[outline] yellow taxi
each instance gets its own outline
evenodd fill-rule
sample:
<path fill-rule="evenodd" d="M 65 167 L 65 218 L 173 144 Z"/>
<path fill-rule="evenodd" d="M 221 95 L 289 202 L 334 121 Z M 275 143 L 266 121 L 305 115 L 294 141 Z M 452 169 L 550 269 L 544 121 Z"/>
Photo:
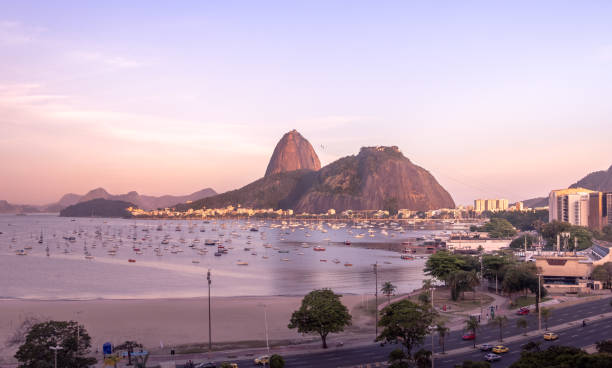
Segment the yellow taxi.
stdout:
<path fill-rule="evenodd" d="M 557 340 L 560 337 L 557 334 L 550 332 L 543 334 L 544 340 L 549 341 Z"/>
<path fill-rule="evenodd" d="M 497 345 L 492 348 L 492 352 L 497 354 L 509 352 L 509 348 L 503 345 Z"/>
<path fill-rule="evenodd" d="M 263 356 L 261 356 L 254 359 L 254 364 L 257 365 L 265 365 L 269 364 L 270 358 L 269 356 L 265 355 Z"/>

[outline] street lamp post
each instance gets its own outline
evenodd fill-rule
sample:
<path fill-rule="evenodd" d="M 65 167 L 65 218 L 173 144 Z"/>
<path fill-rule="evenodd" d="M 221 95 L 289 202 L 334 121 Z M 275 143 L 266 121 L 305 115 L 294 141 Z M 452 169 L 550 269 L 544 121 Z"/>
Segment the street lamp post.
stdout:
<path fill-rule="evenodd" d="M 375 332 L 377 338 L 378 336 L 378 280 L 377 265 L 377 261 L 373 266 L 374 271 L 375 275 Z"/>
<path fill-rule="evenodd" d="M 54 367 L 57 368 L 57 351 L 63 349 L 63 347 L 56 345 L 57 346 L 53 346 L 49 348 L 54 351 Z"/>
<path fill-rule="evenodd" d="M 212 339 L 211 318 L 211 273 L 209 268 L 207 273 L 208 291 L 208 327 L 209 333 L 209 354 L 211 353 L 212 349 Z"/>
<path fill-rule="evenodd" d="M 541 278 L 542 274 L 540 273 L 537 274 L 538 278 L 538 322 L 539 330 L 541 333 L 541 305 L 540 307 L 541 299 Z"/>
<path fill-rule="evenodd" d="M 431 348 L 432 346 L 431 355 L 431 367 L 434 368 L 434 362 L 435 358 L 434 353 L 434 331 L 432 327 L 431 338 Z M 430 290 L 431 290 L 431 302 L 432 312 L 436 311 L 435 310 L 434 301 L 434 287 L 432 286 Z"/>

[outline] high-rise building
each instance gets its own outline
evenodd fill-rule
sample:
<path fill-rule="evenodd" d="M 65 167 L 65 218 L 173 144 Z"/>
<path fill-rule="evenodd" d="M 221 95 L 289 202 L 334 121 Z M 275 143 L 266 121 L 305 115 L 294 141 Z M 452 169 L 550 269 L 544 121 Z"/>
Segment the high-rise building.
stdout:
<path fill-rule="evenodd" d="M 499 211 L 508 210 L 508 199 L 475 199 L 474 202 L 474 211 L 476 212 L 493 211 L 491 212 Z"/>
<path fill-rule="evenodd" d="M 596 192 L 583 188 L 569 188 L 571 189 L 555 190 L 551 191 L 549 195 L 549 221 L 554 221 L 554 220 L 571 223 L 571 224 L 585 227 L 589 226 L 589 210 L 590 194 Z"/>
<path fill-rule="evenodd" d="M 604 211 L 606 211 L 606 207 L 604 203 L 606 195 L 607 194 L 600 192 L 589 193 L 589 201 L 588 208 L 589 206 L 588 219 L 588 227 L 591 229 L 601 231 L 602 227 L 605 226 L 604 221 Z"/>

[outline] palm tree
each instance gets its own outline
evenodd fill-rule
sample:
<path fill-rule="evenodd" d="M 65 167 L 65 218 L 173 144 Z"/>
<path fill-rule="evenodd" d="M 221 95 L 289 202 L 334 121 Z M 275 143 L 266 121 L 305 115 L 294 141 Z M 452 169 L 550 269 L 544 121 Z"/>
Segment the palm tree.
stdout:
<path fill-rule="evenodd" d="M 552 313 L 552 309 L 550 308 L 542 307 L 540 313 L 541 313 L 541 317 L 544 319 L 545 325 L 545 329 L 548 330 L 548 319 L 551 317 Z"/>
<path fill-rule="evenodd" d="M 115 350 L 126 350 L 128 354 L 128 365 L 132 365 L 131 358 L 131 353 L 133 353 L 135 347 L 136 348 L 141 348 L 144 346 L 143 345 L 135 341 L 131 341 L 129 340 L 115 347 Z"/>
<path fill-rule="evenodd" d="M 390 282 L 388 281 L 384 283 L 381 289 L 381 292 L 388 297 L 388 304 L 390 304 L 390 297 L 394 294 L 397 289 L 397 287 Z"/>
<path fill-rule="evenodd" d="M 474 349 L 476 346 L 476 332 L 480 327 L 478 320 L 478 319 L 473 316 L 471 316 L 465 321 L 466 325 L 466 330 L 470 331 L 474 334 L 474 338 L 475 337 L 473 341 L 474 345 Z"/>
<path fill-rule="evenodd" d="M 504 325 L 506 325 L 508 321 L 507 317 L 502 315 L 497 315 L 491 322 L 491 323 L 498 326 L 499 328 L 499 341 L 502 342 L 503 342 L 502 330 L 503 330 Z"/>
<path fill-rule="evenodd" d="M 424 290 L 428 290 L 434 287 L 433 280 L 431 279 L 424 279 L 422 282 L 422 287 Z"/>
<path fill-rule="evenodd" d="M 522 317 L 516 321 L 516 324 L 517 328 L 520 328 L 524 330 L 524 331 L 523 335 L 526 336 L 526 330 L 528 326 L 528 322 L 526 318 Z"/>
<path fill-rule="evenodd" d="M 449 332 L 450 330 L 442 323 L 438 324 L 437 324 L 435 328 L 435 332 L 437 332 L 439 336 L 439 344 L 441 345 L 442 349 L 442 353 L 445 353 L 445 338 Z"/>

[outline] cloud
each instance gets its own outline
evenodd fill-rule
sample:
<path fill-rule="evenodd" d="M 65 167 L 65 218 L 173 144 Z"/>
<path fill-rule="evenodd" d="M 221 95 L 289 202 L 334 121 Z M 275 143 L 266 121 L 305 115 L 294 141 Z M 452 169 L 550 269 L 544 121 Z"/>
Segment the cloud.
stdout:
<path fill-rule="evenodd" d="M 8 21 L 0 21 L 0 44 L 5 45 L 16 45 L 28 43 L 32 41 L 41 33 L 46 29 L 40 27 L 28 26 L 16 21 Z"/>
<path fill-rule="evenodd" d="M 144 66 L 144 64 L 138 61 L 129 59 L 121 56 L 113 56 L 105 55 L 101 53 L 97 52 L 91 52 L 77 51 L 71 53 L 71 57 L 76 60 L 82 62 L 94 63 L 98 63 L 110 67 L 114 68 L 123 69 L 136 68 Z"/>

